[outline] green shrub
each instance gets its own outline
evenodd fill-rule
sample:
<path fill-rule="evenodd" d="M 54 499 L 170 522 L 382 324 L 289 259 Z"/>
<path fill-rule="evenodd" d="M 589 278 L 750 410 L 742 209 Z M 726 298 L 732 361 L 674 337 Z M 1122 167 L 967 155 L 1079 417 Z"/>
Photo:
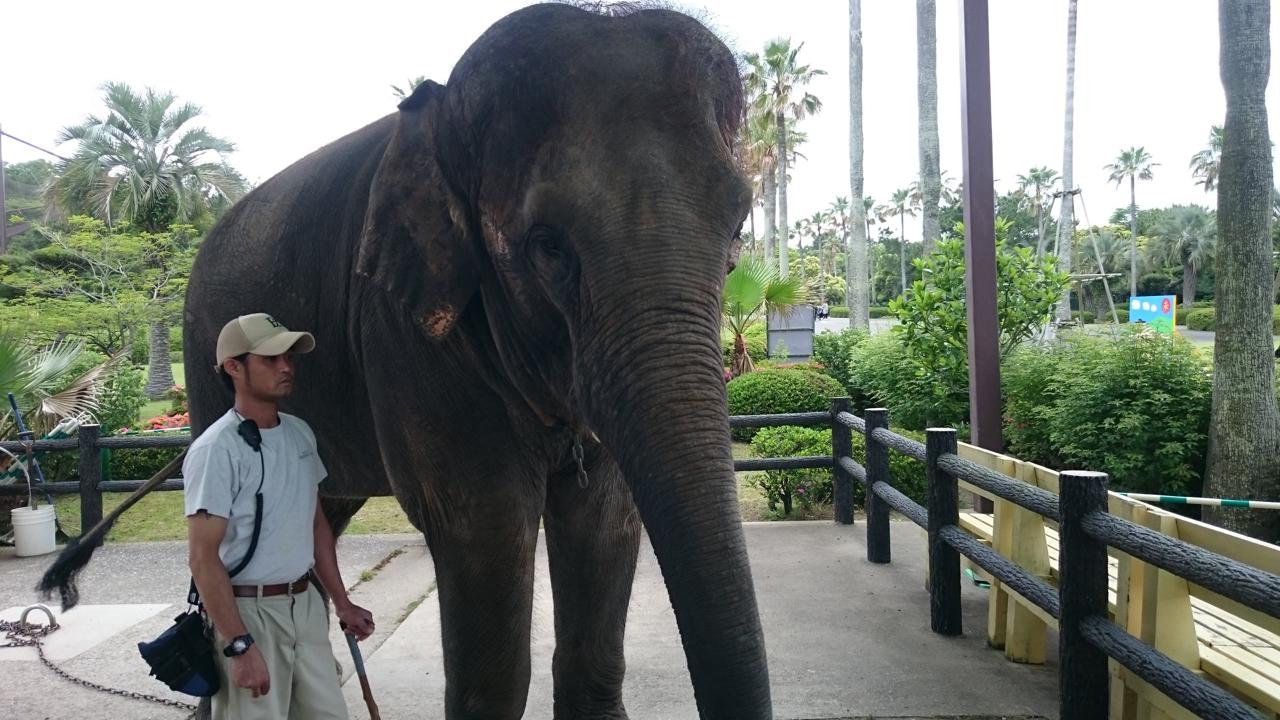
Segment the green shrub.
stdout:
<path fill-rule="evenodd" d="M 852 398 L 855 392 L 865 396 L 867 406 L 882 406 L 890 410 L 892 422 L 897 426 L 917 430 L 931 426 L 950 426 L 960 428 L 968 418 L 968 389 L 953 389 L 943 384 L 909 355 L 896 332 L 872 336 L 852 349 L 850 356 L 848 390 Z"/>
<path fill-rule="evenodd" d="M 99 407 L 95 414 L 104 435 L 114 434 L 123 428 L 137 428 L 138 414 L 147 401 L 143 392 L 146 378 L 146 368 L 124 363 L 117 368 L 105 385 L 99 399 Z"/>
<path fill-rule="evenodd" d="M 840 306 L 838 305 L 829 307 L 829 317 L 838 318 L 849 318 L 849 308 L 846 306 Z"/>
<path fill-rule="evenodd" d="M 1071 311 L 1072 319 L 1084 324 L 1093 324 L 1096 318 L 1096 314 L 1090 311 Z"/>
<path fill-rule="evenodd" d="M 169 359 L 171 364 L 181 364 L 184 362 L 183 351 L 179 350 L 171 351 Z"/>
<path fill-rule="evenodd" d="M 869 318 L 881 318 L 888 317 L 890 314 L 889 308 L 885 307 L 869 307 Z"/>
<path fill-rule="evenodd" d="M 727 385 L 729 415 L 778 414 L 829 410 L 831 398 L 845 395 L 845 391 L 838 381 L 828 375 L 808 369 L 791 368 L 759 370 L 733 379 Z M 750 441 L 756 434 L 758 428 L 737 428 L 732 431 L 735 440 Z"/>
<path fill-rule="evenodd" d="M 755 362 L 763 359 L 767 356 L 766 337 L 766 329 L 764 323 L 760 322 L 748 326 L 744 338 L 748 354 Z M 734 346 L 733 334 L 726 329 L 721 330 L 721 343 L 723 363 L 725 367 L 732 367 L 732 362 Z"/>
<path fill-rule="evenodd" d="M 1169 494 L 1196 494 L 1201 490 L 1212 388 L 1212 374 L 1193 345 L 1184 340 L 1138 329 L 1114 340 L 1076 335 L 1038 355 L 1030 351 L 1015 355 L 1005 376 L 1010 396 L 1028 392 L 1028 398 L 1010 398 L 1006 406 L 1006 428 L 1011 428 L 1010 453 L 1023 459 L 1047 461 L 1061 469 L 1084 468 L 1109 473 L 1113 486 L 1133 491 Z M 1037 377 L 1043 388 L 1033 390 Z"/>
<path fill-rule="evenodd" d="M 851 353 L 854 347 L 866 340 L 868 336 L 865 331 L 847 329 L 839 333 L 826 332 L 815 334 L 813 342 L 813 359 L 822 365 L 825 373 L 836 379 L 843 386 L 850 397 L 852 406 L 856 409 L 863 409 L 868 398 L 861 388 L 851 383 L 850 368 Z"/>
<path fill-rule="evenodd" d="M 1215 309 L 1210 308 L 1197 308 L 1186 315 L 1186 325 L 1188 330 L 1197 331 L 1214 331 L 1216 327 Z"/>
<path fill-rule="evenodd" d="M 150 478 L 181 452 L 184 448 L 152 448 L 144 449 L 124 448 L 103 451 L 107 457 L 104 480 L 146 480 Z"/>
<path fill-rule="evenodd" d="M 783 505 L 783 515 L 790 515 L 794 501 L 807 511 L 816 505 L 830 504 L 832 500 L 832 471 L 828 468 L 789 470 L 771 470 L 753 474 L 749 482 L 765 494 L 770 511 L 776 511 L 779 503 Z M 831 430 L 799 427 L 760 428 L 751 442 L 752 454 L 757 457 L 773 458 L 824 455 L 832 455 Z"/>

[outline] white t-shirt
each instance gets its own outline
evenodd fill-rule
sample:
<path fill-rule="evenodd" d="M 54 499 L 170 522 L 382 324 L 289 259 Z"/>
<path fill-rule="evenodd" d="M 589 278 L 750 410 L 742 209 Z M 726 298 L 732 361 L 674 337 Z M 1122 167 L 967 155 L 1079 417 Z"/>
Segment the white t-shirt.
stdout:
<path fill-rule="evenodd" d="M 247 555 L 254 527 L 255 495 L 262 479 L 263 511 L 258 543 L 251 562 L 231 580 L 234 585 L 277 584 L 297 580 L 314 565 L 313 525 L 319 484 L 328 474 L 318 455 L 314 434 L 303 420 L 281 412 L 279 425 L 261 430 L 261 458 L 237 432 L 241 418 L 231 409 L 192 442 L 183 464 L 185 513 L 188 517 L 202 510 L 230 521 L 218 553 L 229 572 Z"/>

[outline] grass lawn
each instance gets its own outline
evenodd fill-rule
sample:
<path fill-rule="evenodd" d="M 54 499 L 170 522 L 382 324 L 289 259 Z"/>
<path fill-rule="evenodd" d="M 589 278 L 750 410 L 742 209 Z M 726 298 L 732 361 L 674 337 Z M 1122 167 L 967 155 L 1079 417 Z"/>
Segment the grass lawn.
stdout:
<path fill-rule="evenodd" d="M 186 535 L 182 492 L 165 491 L 151 493 L 122 516 L 108 535 L 108 541 L 129 542 L 175 540 L 185 539 Z M 371 498 L 353 519 L 347 531 L 351 534 L 410 533 L 417 532 L 402 512 L 395 498 L 389 497 Z M 55 498 L 56 512 L 64 530 L 71 534 L 77 534 L 80 525 L 79 513 L 80 505 L 78 496 L 64 495 Z M 104 514 L 109 512 L 127 497 L 130 493 L 103 493 Z"/>
<path fill-rule="evenodd" d="M 155 401 L 149 402 L 142 407 L 139 416 L 139 423 L 153 417 L 167 413 L 171 402 L 167 399 L 161 399 Z M 175 384 L 181 385 L 185 385 L 185 366 L 181 363 L 172 363 L 171 370 Z"/>

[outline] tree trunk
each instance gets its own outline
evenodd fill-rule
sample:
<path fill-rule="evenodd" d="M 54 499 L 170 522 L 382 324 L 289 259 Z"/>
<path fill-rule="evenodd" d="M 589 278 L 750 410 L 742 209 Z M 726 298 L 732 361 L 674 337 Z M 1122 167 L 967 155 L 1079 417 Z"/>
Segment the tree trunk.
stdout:
<path fill-rule="evenodd" d="M 905 295 L 908 286 L 907 281 L 906 243 L 905 236 L 905 227 L 904 214 L 900 213 L 900 252 L 900 266 L 901 294 Z"/>
<path fill-rule="evenodd" d="M 161 323 L 153 323 L 150 327 L 150 335 L 148 365 L 148 378 L 143 392 L 148 398 L 153 400 L 161 398 L 174 384 L 170 363 L 169 325 Z"/>
<path fill-rule="evenodd" d="M 1188 310 L 1194 305 L 1197 280 L 1197 269 L 1190 262 L 1184 263 L 1183 286 L 1183 295 L 1181 299 L 1181 304 L 1187 306 Z"/>
<path fill-rule="evenodd" d="M 1043 208 L 1043 200 L 1038 189 L 1035 200 L 1036 204 L 1036 219 L 1038 235 L 1037 234 L 1036 260 L 1039 261 L 1043 258 L 1045 251 L 1045 226 Z"/>
<path fill-rule="evenodd" d="M 1058 270 L 1069 273 L 1072 269 L 1073 245 L 1073 171 L 1073 123 L 1077 0 L 1069 0 L 1068 16 L 1067 70 L 1066 97 L 1064 119 L 1064 155 L 1062 176 L 1063 196 L 1058 231 Z M 1071 320 L 1070 297 L 1070 285 L 1064 290 L 1058 307 L 1057 318 L 1065 322 Z"/>
<path fill-rule="evenodd" d="M 787 213 L 787 162 L 786 119 L 783 110 L 777 110 L 776 117 L 778 142 L 777 177 L 777 197 L 779 260 L 778 269 L 780 277 L 785 278 L 789 276 L 789 229 Z"/>
<path fill-rule="evenodd" d="M 1131 275 L 1130 284 L 1130 297 L 1137 296 L 1138 292 L 1137 284 L 1138 280 L 1136 243 L 1137 237 L 1136 181 L 1135 176 L 1131 175 L 1130 179 L 1131 187 L 1131 211 L 1130 266 Z"/>
<path fill-rule="evenodd" d="M 864 188 L 863 156 L 864 152 L 862 97 L 862 72 L 863 66 L 861 16 L 861 0 L 849 0 L 850 144 L 851 231 L 846 247 L 846 304 L 848 308 L 850 328 L 869 330 L 868 244 L 870 240 L 870 225 L 863 199 Z"/>
<path fill-rule="evenodd" d="M 752 236 L 752 254 L 755 254 L 756 247 L 759 243 L 760 239 L 756 231 L 754 215 L 754 206 L 749 214 L 751 238 Z"/>
<path fill-rule="evenodd" d="M 767 267 L 776 268 L 775 240 L 776 236 L 776 177 L 772 165 L 766 164 L 763 175 L 762 183 L 764 220 L 765 224 L 764 233 L 764 250 Z"/>
<path fill-rule="evenodd" d="M 747 350 L 743 334 L 735 334 L 734 351 L 731 372 L 735 378 L 754 371 L 754 364 Z"/>
<path fill-rule="evenodd" d="M 922 238 L 924 255 L 931 253 L 940 234 L 939 222 L 940 172 L 937 103 L 936 37 L 935 0 L 917 0 L 917 45 L 919 168 L 922 209 Z"/>
<path fill-rule="evenodd" d="M 1214 353 L 1213 395 L 1205 491 L 1211 497 L 1272 499 L 1280 495 L 1277 473 L 1280 469 L 1280 419 L 1275 398 L 1272 338 L 1271 263 L 1271 198 L 1273 175 L 1265 94 L 1270 64 L 1270 9 L 1268 0 L 1220 0 L 1220 72 L 1227 103 L 1218 187 L 1216 301 L 1217 332 Z M 1208 521 L 1270 542 L 1280 541 L 1280 514 L 1235 508 L 1205 508 Z"/>

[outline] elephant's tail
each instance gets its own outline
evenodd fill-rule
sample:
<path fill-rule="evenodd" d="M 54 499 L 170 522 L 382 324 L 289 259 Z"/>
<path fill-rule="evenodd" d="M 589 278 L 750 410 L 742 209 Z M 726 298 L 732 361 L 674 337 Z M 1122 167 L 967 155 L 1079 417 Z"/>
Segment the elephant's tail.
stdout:
<path fill-rule="evenodd" d="M 138 501 L 165 480 L 174 475 L 181 466 L 186 454 L 186 449 L 167 464 L 128 498 L 87 532 L 69 541 L 54 562 L 44 574 L 36 589 L 46 600 L 56 588 L 59 594 L 64 612 L 75 606 L 80 599 L 76 582 L 77 576 L 88 564 L 95 550 L 102 545 L 108 533 L 118 518 Z"/>

